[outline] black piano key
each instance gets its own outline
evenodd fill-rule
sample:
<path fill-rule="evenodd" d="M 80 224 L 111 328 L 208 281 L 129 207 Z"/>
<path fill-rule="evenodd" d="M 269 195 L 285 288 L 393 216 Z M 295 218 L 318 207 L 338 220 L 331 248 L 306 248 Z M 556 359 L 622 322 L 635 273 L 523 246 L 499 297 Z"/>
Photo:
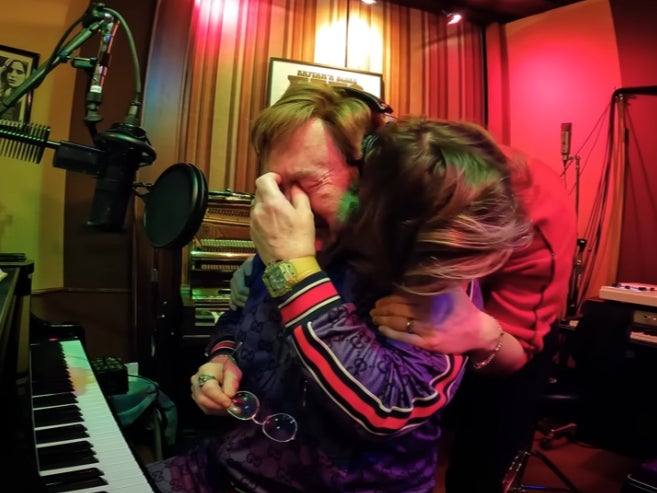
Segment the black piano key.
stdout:
<path fill-rule="evenodd" d="M 35 432 L 35 439 L 37 444 L 42 444 L 68 440 L 71 440 L 83 438 L 89 438 L 87 430 L 85 426 L 81 424 L 75 424 L 73 425 L 69 425 L 47 429 L 37 430 Z"/>
<path fill-rule="evenodd" d="M 81 470 L 42 476 L 43 481 L 49 492 L 54 493 L 66 492 L 106 485 L 109 484 L 102 477 L 104 473 L 99 468 L 87 468 Z"/>
<path fill-rule="evenodd" d="M 73 392 L 75 390 L 69 376 L 61 376 L 63 377 L 32 379 L 32 391 L 34 395 L 38 395 Z"/>
<path fill-rule="evenodd" d="M 41 447 L 37 449 L 39 465 L 39 469 L 43 471 L 58 468 L 69 467 L 99 463 L 92 446 L 91 443 L 85 440 L 81 440 L 74 442 L 64 444 Z"/>
<path fill-rule="evenodd" d="M 85 450 L 76 450 L 57 455 L 51 455 L 47 454 L 43 456 L 39 451 L 38 455 L 39 459 L 39 469 L 42 471 L 46 471 L 60 468 L 80 466 L 84 465 L 95 464 L 99 462 L 93 450 L 89 449 Z"/>
<path fill-rule="evenodd" d="M 33 413 L 35 427 L 39 427 L 80 422 L 82 421 L 82 415 L 80 409 L 74 405 L 63 406 L 36 410 Z"/>
<path fill-rule="evenodd" d="M 79 440 L 77 441 L 63 444 L 43 446 L 38 449 L 39 456 L 51 455 L 55 455 L 65 453 L 73 453 L 78 451 L 91 450 L 93 447 L 91 443 L 86 440 Z"/>
<path fill-rule="evenodd" d="M 33 397 L 32 402 L 35 409 L 46 407 L 56 406 L 76 403 L 77 399 L 74 393 L 60 393 L 58 394 L 46 395 L 42 395 Z"/>
<path fill-rule="evenodd" d="M 33 344 L 30 349 L 31 357 L 31 380 L 35 380 L 50 379 L 48 378 L 56 379 L 64 377 L 68 377 L 68 372 L 63 349 L 59 343 Z"/>

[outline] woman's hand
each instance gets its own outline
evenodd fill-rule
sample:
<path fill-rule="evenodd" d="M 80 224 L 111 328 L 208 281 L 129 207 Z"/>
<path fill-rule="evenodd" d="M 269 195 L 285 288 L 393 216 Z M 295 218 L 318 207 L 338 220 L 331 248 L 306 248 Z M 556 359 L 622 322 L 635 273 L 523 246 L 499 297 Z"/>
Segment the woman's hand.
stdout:
<path fill-rule="evenodd" d="M 250 276 L 252 271 L 253 257 L 249 257 L 232 275 L 230 283 L 230 294 L 229 305 L 232 310 L 236 310 L 238 308 L 243 308 L 246 302 L 250 290 L 248 286 L 246 286 L 246 277 Z"/>
<path fill-rule="evenodd" d="M 478 309 L 464 290 L 459 288 L 431 297 L 397 293 L 378 300 L 370 313 L 374 322 L 383 334 L 392 339 L 415 345 L 431 351 L 452 354 L 462 354 L 490 346 L 499 336 L 499 329 L 487 321 L 488 316 Z"/>
<path fill-rule="evenodd" d="M 207 415 L 220 415 L 225 414 L 227 409 L 232 405 L 232 398 L 238 390 L 242 376 L 242 372 L 233 359 L 227 355 L 217 355 L 211 361 L 200 366 L 197 372 L 190 378 L 192 398 L 203 412 Z"/>

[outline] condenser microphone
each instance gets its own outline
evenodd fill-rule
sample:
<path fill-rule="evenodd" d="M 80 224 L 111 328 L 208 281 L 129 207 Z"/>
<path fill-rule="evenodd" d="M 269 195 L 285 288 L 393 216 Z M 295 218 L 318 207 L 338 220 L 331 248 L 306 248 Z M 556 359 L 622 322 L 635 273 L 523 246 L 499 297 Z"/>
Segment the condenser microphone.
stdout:
<path fill-rule="evenodd" d="M 90 214 L 87 225 L 100 231 L 109 232 L 119 232 L 123 230 L 127 210 L 133 191 L 133 186 L 137 170 L 141 167 L 152 163 L 157 155 L 149 143 L 144 130 L 136 126 L 120 123 L 112 126 L 110 130 L 98 134 L 94 139 L 95 145 L 104 151 L 96 179 L 96 184 L 92 201 Z"/>
<path fill-rule="evenodd" d="M 103 88 L 108 69 L 110 65 L 111 51 L 113 42 L 119 23 L 110 13 L 104 13 L 102 24 L 100 32 L 101 38 L 94 68 L 86 98 L 86 105 L 87 113 L 84 120 L 88 123 L 99 123 L 103 118 L 97 111 L 103 99 Z"/>
<path fill-rule="evenodd" d="M 562 158 L 564 166 L 566 165 L 570 157 L 571 147 L 571 139 L 572 123 L 561 123 L 561 150 Z"/>

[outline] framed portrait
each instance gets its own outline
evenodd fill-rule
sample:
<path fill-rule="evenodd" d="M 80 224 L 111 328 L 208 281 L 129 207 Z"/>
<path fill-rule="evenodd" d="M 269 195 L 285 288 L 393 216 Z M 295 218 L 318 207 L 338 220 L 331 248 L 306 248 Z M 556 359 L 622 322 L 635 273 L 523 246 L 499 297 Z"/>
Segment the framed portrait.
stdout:
<path fill-rule="evenodd" d="M 307 81 L 327 84 L 331 85 L 348 86 L 363 90 L 383 99 L 383 75 L 364 71 L 350 70 L 331 66 L 277 58 L 270 58 L 268 85 L 268 95 L 267 106 L 271 105 L 281 97 L 289 85 L 297 81 Z"/>
<path fill-rule="evenodd" d="M 0 101 L 6 101 L 16 89 L 20 87 L 38 66 L 39 54 L 3 45 L 0 45 Z M 0 115 L 0 119 L 29 122 L 31 110 L 33 91 L 28 91 Z"/>

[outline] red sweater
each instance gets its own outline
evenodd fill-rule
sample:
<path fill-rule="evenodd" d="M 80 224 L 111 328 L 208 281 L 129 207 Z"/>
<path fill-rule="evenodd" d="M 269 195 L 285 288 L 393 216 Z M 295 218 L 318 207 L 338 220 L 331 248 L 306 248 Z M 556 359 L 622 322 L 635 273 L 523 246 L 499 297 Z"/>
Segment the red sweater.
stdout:
<path fill-rule="evenodd" d="M 522 160 L 527 161 L 530 181 L 528 186 L 518 186 L 517 190 L 534 227 L 534 238 L 529 246 L 515 252 L 501 269 L 483 280 L 485 311 L 497 319 L 505 331 L 518 339 L 530 357 L 543 348 L 543 338 L 550 329 L 550 325 L 559 317 L 566 303 L 570 275 L 573 269 L 577 235 L 574 202 L 568 195 L 563 181 L 553 169 L 539 160 L 530 158 L 513 149 L 502 147 L 507 156 L 512 160 Z"/>

